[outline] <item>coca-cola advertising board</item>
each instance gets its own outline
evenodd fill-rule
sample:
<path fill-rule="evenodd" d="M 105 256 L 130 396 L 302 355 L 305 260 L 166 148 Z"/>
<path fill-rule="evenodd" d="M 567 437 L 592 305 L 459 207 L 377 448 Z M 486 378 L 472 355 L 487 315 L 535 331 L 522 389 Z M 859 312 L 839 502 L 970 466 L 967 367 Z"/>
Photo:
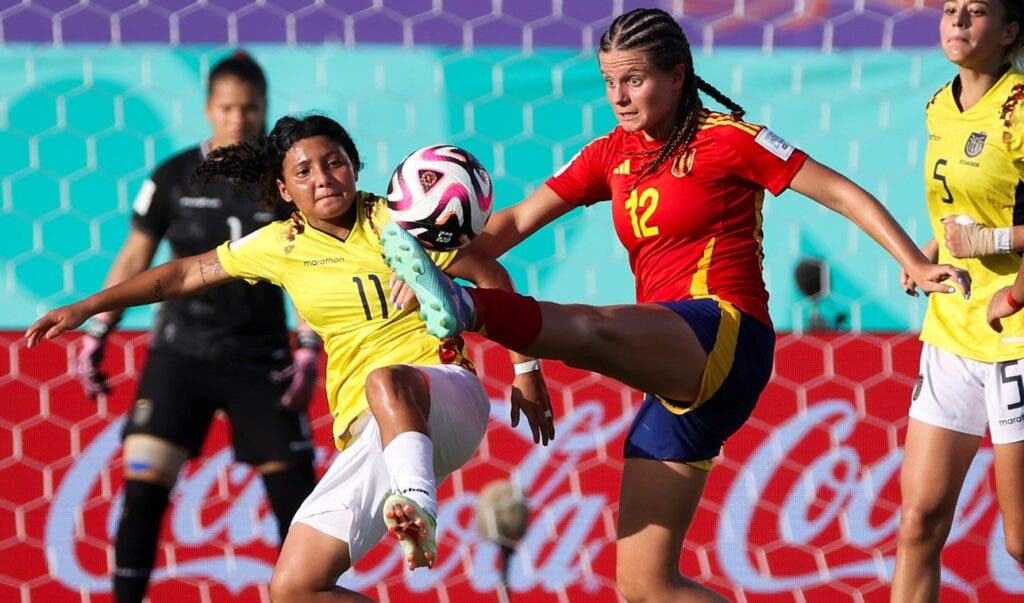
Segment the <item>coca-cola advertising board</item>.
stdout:
<path fill-rule="evenodd" d="M 733 600 L 752 602 L 888 602 L 899 508 L 898 474 L 920 344 L 912 334 L 781 335 L 777 348 L 775 374 L 751 420 L 727 444 L 710 477 L 704 498 L 686 540 L 680 568 Z M 473 339 L 470 350 L 492 399 L 491 428 L 477 456 L 440 488 L 439 562 L 433 569 L 404 570 L 398 546 L 387 539 L 341 579 L 341 584 L 382 601 L 618 601 L 614 585 L 615 527 L 623 440 L 640 395 L 610 379 L 547 361 L 545 370 L 556 411 L 556 439 L 546 448 L 534 444 L 527 425 L 511 428 L 507 393 L 512 372 L 505 352 L 493 344 Z M 105 366 L 115 387 L 109 396 L 94 402 L 83 395 L 71 372 L 77 338 L 68 335 L 28 351 L 18 333 L 0 333 L 0 602 L 109 602 L 113 554 L 110 542 L 120 513 L 120 431 L 145 354 L 146 334 L 114 333 Z M 151 587 L 152 602 L 268 601 L 267 587 L 277 549 L 276 530 L 259 479 L 248 466 L 232 463 L 226 422 L 217 419 L 201 458 L 187 465 L 172 496 Z M 943 559 L 943 602 L 1011 601 L 1024 597 L 1024 571 L 1006 554 L 991 473 L 992 453 L 987 439 L 969 472 Z M 499 547 L 477 533 L 477 495 L 490 482 L 510 479 L 520 486 L 529 503 L 529 523 L 511 558 L 503 596 Z M 311 408 L 321 472 L 333 458 L 326 404 L 321 392 Z"/>

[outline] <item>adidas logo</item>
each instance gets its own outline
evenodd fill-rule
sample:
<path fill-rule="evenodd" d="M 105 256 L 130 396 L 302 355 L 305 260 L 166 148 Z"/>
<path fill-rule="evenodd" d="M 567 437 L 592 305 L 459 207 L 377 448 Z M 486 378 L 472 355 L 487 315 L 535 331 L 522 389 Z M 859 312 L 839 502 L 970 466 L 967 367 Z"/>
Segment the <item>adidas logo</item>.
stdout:
<path fill-rule="evenodd" d="M 630 160 L 626 159 L 618 166 L 613 170 L 613 174 L 626 175 L 630 175 Z"/>

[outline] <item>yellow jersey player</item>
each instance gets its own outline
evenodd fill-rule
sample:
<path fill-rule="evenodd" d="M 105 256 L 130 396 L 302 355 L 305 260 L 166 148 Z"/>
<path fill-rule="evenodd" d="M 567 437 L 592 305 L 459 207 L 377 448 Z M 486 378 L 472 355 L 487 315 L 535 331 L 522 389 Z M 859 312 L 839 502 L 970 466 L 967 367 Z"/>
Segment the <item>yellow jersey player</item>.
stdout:
<path fill-rule="evenodd" d="M 958 67 L 958 76 L 930 99 L 926 110 L 929 135 L 925 175 L 929 215 L 936 236 L 923 250 L 940 261 L 956 262 L 971 274 L 973 300 L 930 295 L 923 331 L 919 379 L 914 388 L 900 481 L 902 504 L 892 595 L 892 602 L 937 601 L 940 593 L 941 551 L 948 537 L 965 475 L 987 430 L 993 443 L 996 484 L 1007 550 L 1018 562 L 1024 562 L 1024 424 L 1024 314 L 1004 319 L 1001 333 L 985 327 L 989 298 L 1012 282 L 1021 258 L 1012 252 L 1012 225 L 1022 221 L 1024 198 L 1024 74 L 1011 66 L 1024 41 L 1024 9 L 1019 1 L 993 0 L 988 1 L 946 0 L 939 28 L 942 47 L 948 59 Z M 904 276 L 904 289 L 913 294 L 914 282 Z"/>
<path fill-rule="evenodd" d="M 327 386 L 339 455 L 294 517 L 269 587 L 274 600 L 366 601 L 363 595 L 336 587 L 339 576 L 373 547 L 389 528 L 401 541 L 409 567 L 430 566 L 435 562 L 436 484 L 469 460 L 482 439 L 489 415 L 489 400 L 457 340 L 439 340 L 426 334 L 414 309 L 393 304 L 389 273 L 377 231 L 388 220 L 384 199 L 355 189 L 360 161 L 354 142 L 338 122 L 315 114 L 304 118 L 282 117 L 264 140 L 225 147 L 210 154 L 199 170 L 200 176 L 220 175 L 236 181 L 262 184 L 265 201 L 281 199 L 298 207 L 292 219 L 271 223 L 246 237 L 201 254 L 169 262 L 73 304 L 48 312 L 26 331 L 29 346 L 77 326 L 94 313 L 186 295 L 234 279 L 277 284 L 287 290 L 305 321 L 322 337 L 328 355 Z M 536 362 L 513 353 L 515 363 L 533 370 L 517 370 L 512 392 L 513 424 L 524 412 L 537 440 L 545 444 L 554 435 L 550 402 Z M 487 286 L 512 289 L 508 274 L 494 261 L 468 251 L 430 256 L 450 274 Z"/>

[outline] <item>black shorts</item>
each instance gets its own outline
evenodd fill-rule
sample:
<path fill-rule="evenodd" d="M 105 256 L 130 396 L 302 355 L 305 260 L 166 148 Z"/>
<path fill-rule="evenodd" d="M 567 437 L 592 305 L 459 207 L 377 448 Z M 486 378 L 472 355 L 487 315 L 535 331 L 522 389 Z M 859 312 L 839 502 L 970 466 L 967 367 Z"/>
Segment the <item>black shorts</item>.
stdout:
<path fill-rule="evenodd" d="M 236 461 L 257 465 L 272 461 L 292 461 L 295 454 L 312 450 L 308 420 L 305 414 L 293 414 L 279 405 L 283 387 L 272 382 L 270 377 L 273 367 L 256 368 L 227 362 L 215 363 L 194 359 L 163 350 L 150 350 L 138 387 L 136 399 L 125 424 L 123 435 L 146 434 L 166 440 L 187 450 L 192 457 L 198 456 L 217 409 L 224 410 L 230 423 Z"/>

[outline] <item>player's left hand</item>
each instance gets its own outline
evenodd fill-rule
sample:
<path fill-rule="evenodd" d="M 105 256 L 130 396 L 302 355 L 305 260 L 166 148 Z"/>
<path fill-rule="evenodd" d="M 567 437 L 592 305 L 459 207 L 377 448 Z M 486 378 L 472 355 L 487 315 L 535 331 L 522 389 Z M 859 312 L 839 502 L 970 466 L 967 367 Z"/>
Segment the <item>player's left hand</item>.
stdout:
<path fill-rule="evenodd" d="M 400 310 L 407 308 L 413 310 L 417 307 L 419 303 L 412 289 L 394 273 L 393 273 L 390 279 L 391 292 L 390 297 L 390 302 L 395 309 Z"/>
<path fill-rule="evenodd" d="M 281 399 L 281 405 L 286 409 L 297 414 L 305 412 L 311 400 L 316 383 L 319 360 L 319 351 L 300 347 L 294 351 L 292 364 L 280 371 L 276 371 L 271 374 L 271 379 L 277 384 L 289 383 L 288 387 Z"/>
<path fill-rule="evenodd" d="M 948 264 L 932 264 L 923 262 L 907 269 L 911 281 L 919 288 L 927 294 L 934 293 L 944 293 L 949 294 L 956 293 L 958 289 L 965 299 L 970 299 L 971 287 L 971 277 L 967 271 Z"/>
<path fill-rule="evenodd" d="M 534 442 L 545 446 L 555 437 L 554 420 L 549 394 L 541 371 L 537 370 L 515 376 L 512 386 L 511 399 L 511 427 L 516 427 L 519 423 L 521 413 L 525 416 L 532 430 Z"/>
<path fill-rule="evenodd" d="M 1007 298 L 1013 286 L 1008 286 L 1002 288 L 995 292 L 990 300 L 987 310 L 987 321 L 990 327 L 997 332 L 1002 332 L 1003 328 L 1000 319 L 1008 317 L 1018 312 L 1010 306 Z"/>

